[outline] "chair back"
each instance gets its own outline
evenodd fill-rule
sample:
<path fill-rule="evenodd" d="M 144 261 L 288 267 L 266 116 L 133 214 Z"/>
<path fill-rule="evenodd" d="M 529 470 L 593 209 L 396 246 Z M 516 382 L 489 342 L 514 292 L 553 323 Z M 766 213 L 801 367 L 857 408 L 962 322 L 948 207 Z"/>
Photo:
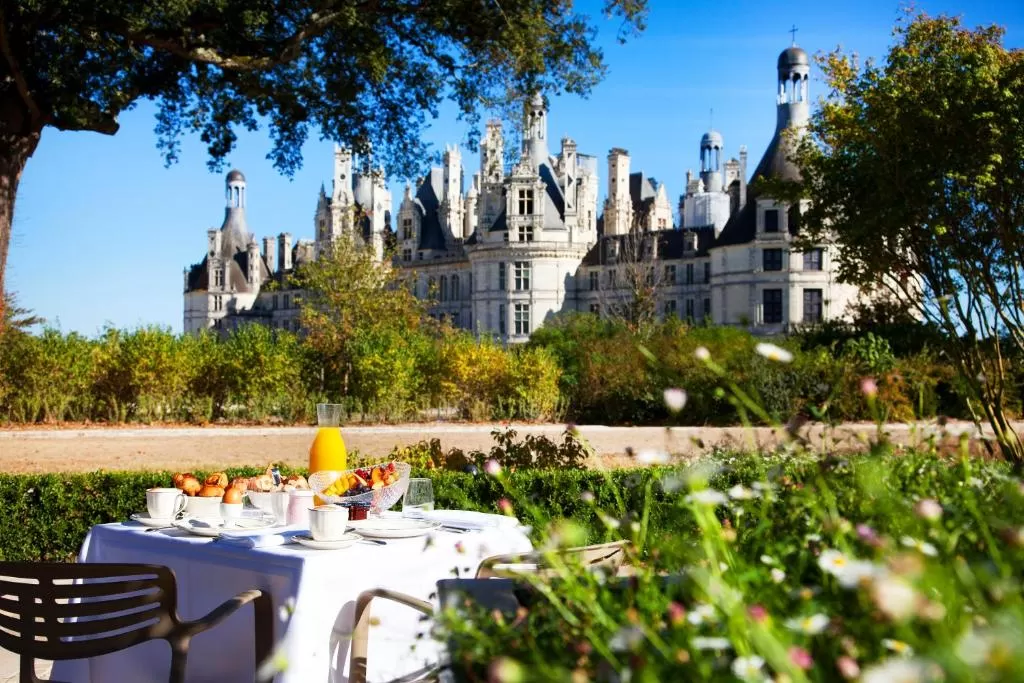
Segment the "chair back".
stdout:
<path fill-rule="evenodd" d="M 529 552 L 530 553 L 493 556 L 483 560 L 476 574 L 476 578 L 514 578 L 525 573 L 547 575 L 552 573 L 552 569 L 543 552 Z M 626 541 L 617 541 L 609 543 L 557 550 L 556 554 L 570 562 L 578 562 L 587 570 L 599 569 L 606 569 L 610 574 L 615 575 L 625 560 Z"/>
<path fill-rule="evenodd" d="M 136 564 L 120 564 L 0 562 L 0 647 L 25 657 L 47 660 L 61 660 L 93 657 L 123 649 L 154 638 L 164 638 L 177 624 L 175 579 L 170 569 L 160 566 Z"/>

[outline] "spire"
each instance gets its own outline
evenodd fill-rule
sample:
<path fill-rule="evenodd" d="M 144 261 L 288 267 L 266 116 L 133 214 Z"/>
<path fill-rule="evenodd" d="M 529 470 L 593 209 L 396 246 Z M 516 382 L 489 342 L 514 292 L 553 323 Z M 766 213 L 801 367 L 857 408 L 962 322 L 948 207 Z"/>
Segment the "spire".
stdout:
<path fill-rule="evenodd" d="M 548 152 L 546 136 L 547 130 L 547 111 L 543 96 L 538 90 L 532 97 L 526 109 L 525 115 L 523 141 L 523 155 L 531 161 L 535 169 L 548 161 Z"/>
<path fill-rule="evenodd" d="M 225 219 L 221 230 L 232 234 L 225 239 L 225 244 L 233 244 L 238 251 L 244 250 L 250 239 L 245 216 L 245 209 L 247 198 L 247 187 L 244 174 L 237 169 L 233 169 L 227 174 L 225 182 L 226 192 L 226 200 Z"/>

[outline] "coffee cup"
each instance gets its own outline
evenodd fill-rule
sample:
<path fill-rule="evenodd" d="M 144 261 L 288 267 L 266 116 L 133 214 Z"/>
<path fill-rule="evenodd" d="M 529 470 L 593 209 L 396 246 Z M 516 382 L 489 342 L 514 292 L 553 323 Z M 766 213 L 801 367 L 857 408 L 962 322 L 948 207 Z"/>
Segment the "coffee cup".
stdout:
<path fill-rule="evenodd" d="M 344 507 L 331 505 L 321 505 L 309 509 L 309 521 L 310 533 L 313 539 L 319 541 L 335 541 L 341 539 L 346 532 L 348 517 L 348 509 Z"/>
<path fill-rule="evenodd" d="M 171 519 L 176 517 L 184 510 L 187 501 L 185 495 L 176 488 L 151 488 L 146 493 L 147 510 L 151 519 Z"/>

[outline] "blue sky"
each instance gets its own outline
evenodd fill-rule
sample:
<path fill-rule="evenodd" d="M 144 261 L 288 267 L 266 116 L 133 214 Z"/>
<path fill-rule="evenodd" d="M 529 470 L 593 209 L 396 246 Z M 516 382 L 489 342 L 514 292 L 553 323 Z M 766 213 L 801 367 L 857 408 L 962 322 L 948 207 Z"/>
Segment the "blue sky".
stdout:
<path fill-rule="evenodd" d="M 27 166 L 20 186 L 8 264 L 8 289 L 17 293 L 20 302 L 62 329 L 94 335 L 107 323 L 123 328 L 155 323 L 182 331 L 182 269 L 203 257 L 207 229 L 220 226 L 223 216 L 223 175 L 208 172 L 204 147 L 195 137 L 184 140 L 180 163 L 166 169 L 154 142 L 154 104 L 144 103 L 123 116 L 117 136 L 46 130 L 36 153 Z M 752 171 L 774 130 L 775 59 L 790 42 L 789 27 L 797 25 L 796 42 L 813 54 L 839 46 L 864 56 L 884 56 L 900 7 L 898 0 L 846 2 L 694 2 L 678 0 L 652 0 L 648 31 L 621 47 L 613 41 L 617 24 L 602 21 L 600 39 L 611 72 L 587 100 L 565 96 L 552 98 L 548 134 L 552 142 L 566 135 L 576 139 L 580 152 L 598 156 L 603 199 L 607 151 L 614 146 L 629 149 L 633 166 L 664 182 L 673 204 L 682 190 L 686 169 L 697 167 L 699 139 L 711 122 L 724 136 L 727 156 L 736 156 L 740 144 L 748 147 Z M 243 170 L 248 180 L 248 221 L 257 237 L 288 231 L 298 238 L 313 236 L 313 217 L 319 184 L 330 180 L 332 168 L 331 144 L 314 140 L 304 146 L 305 167 L 291 179 L 279 175 L 265 157 L 271 145 L 264 132 L 243 133 L 229 164 Z M 968 25 L 996 23 L 1005 26 L 1007 46 L 1024 47 L 1024 4 L 1017 0 L 998 2 L 923 2 L 916 6 L 928 12 L 962 15 Z M 465 139 L 465 130 L 448 107 L 424 135 L 436 148 Z M 478 156 L 463 151 L 467 179 L 478 167 Z M 810 84 L 813 98 L 823 93 L 818 78 Z M 393 195 L 400 201 L 402 182 L 393 183 Z M 584 0 L 583 6 L 600 6 L 600 0 Z"/>

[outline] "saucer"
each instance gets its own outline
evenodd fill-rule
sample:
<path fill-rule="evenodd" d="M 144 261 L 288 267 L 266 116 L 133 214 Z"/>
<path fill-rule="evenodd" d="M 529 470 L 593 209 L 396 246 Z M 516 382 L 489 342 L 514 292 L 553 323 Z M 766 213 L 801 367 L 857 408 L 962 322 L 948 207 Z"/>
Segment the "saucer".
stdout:
<path fill-rule="evenodd" d="M 355 520 L 347 522 L 347 526 L 352 530 L 365 537 L 381 539 L 394 539 L 411 538 L 425 535 L 440 528 L 441 523 L 424 519 L 404 518 L 388 518 L 372 518 L 364 520 Z"/>
<path fill-rule="evenodd" d="M 154 518 L 149 515 L 147 511 L 143 513 L 135 513 L 130 516 L 131 520 L 139 523 L 147 527 L 154 528 L 171 527 L 174 523 L 176 518 Z"/>
<path fill-rule="evenodd" d="M 361 540 L 359 535 L 351 533 L 346 533 L 342 538 L 330 541 L 322 541 L 316 540 L 307 534 L 292 536 L 293 541 L 310 548 L 320 550 L 333 550 L 345 548 Z"/>
<path fill-rule="evenodd" d="M 225 520 L 221 518 L 209 518 L 188 517 L 173 522 L 173 526 L 194 535 L 213 538 L 219 536 L 222 531 L 229 530 L 255 530 L 268 528 L 272 525 L 266 520 L 247 518 L 241 518 L 234 520 Z"/>

